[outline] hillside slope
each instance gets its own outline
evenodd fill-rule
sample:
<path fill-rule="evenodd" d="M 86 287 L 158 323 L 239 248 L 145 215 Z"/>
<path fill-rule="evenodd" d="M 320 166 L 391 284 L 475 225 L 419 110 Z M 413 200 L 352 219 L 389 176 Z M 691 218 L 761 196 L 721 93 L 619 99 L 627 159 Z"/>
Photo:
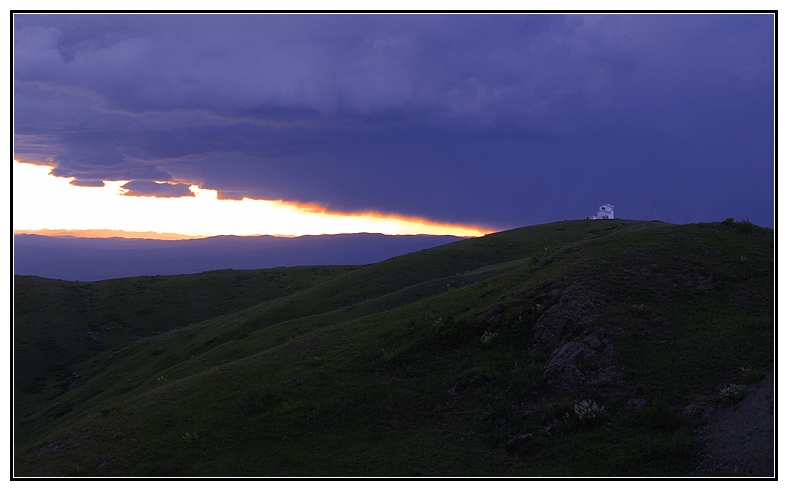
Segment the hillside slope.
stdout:
<path fill-rule="evenodd" d="M 263 302 L 239 305 L 215 318 L 193 318 L 143 339 L 130 340 L 71 359 L 70 373 L 55 390 L 15 386 L 15 476 L 89 475 L 94 476 L 660 476 L 693 474 L 705 457 L 696 434 L 708 409 L 737 403 L 738 393 L 761 380 L 774 366 L 773 231 L 742 223 L 677 225 L 617 220 L 613 222 L 570 221 L 523 228 L 459 242 L 312 279 L 297 293 L 259 298 Z M 16 312 L 15 342 L 42 327 L 21 322 Z M 165 294 L 177 299 L 184 295 L 176 289 Z M 17 365 L 18 381 L 29 371 Z M 22 415 L 19 400 L 28 401 Z M 138 286 L 128 282 L 128 295 Z"/>

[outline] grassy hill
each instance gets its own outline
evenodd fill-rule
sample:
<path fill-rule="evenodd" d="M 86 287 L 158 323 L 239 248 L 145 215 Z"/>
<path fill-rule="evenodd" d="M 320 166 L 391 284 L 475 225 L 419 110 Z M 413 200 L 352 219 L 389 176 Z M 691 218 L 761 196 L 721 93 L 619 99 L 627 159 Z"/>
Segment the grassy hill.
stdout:
<path fill-rule="evenodd" d="M 247 271 L 224 271 L 169 277 L 145 277 L 85 283 L 15 277 L 15 369 L 14 474 L 23 476 L 689 476 L 703 457 L 693 432 L 701 422 L 695 410 L 736 400 L 735 387 L 759 381 L 774 366 L 774 238 L 771 230 L 734 222 L 684 225 L 620 220 L 612 221 L 567 221 L 517 229 L 449 244 L 362 267 L 318 267 Z M 730 397 L 719 390 L 733 386 Z"/>

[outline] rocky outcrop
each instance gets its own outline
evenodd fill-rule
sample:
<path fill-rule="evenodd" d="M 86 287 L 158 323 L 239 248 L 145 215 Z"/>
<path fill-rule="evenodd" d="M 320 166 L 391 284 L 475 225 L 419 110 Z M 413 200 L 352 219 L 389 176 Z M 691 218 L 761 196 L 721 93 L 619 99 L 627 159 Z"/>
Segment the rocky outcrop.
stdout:
<path fill-rule="evenodd" d="M 595 295 L 577 286 L 571 286 L 563 290 L 551 292 L 553 296 L 558 296 L 558 302 L 543 312 L 536 322 L 533 329 L 535 341 L 540 344 L 547 345 L 555 343 L 567 337 L 572 331 L 581 329 L 596 318 L 595 310 L 607 303 L 599 295 Z"/>
<path fill-rule="evenodd" d="M 598 329 L 585 337 L 582 342 L 578 341 L 570 341 L 554 351 L 543 372 L 547 384 L 552 388 L 558 390 L 564 390 L 583 385 L 599 385 L 615 383 L 620 374 L 618 367 L 614 363 L 615 348 L 604 329 Z"/>
<path fill-rule="evenodd" d="M 478 319 L 486 322 L 489 328 L 494 329 L 499 327 L 501 323 L 502 315 L 502 306 L 497 304 L 492 307 L 483 313 L 478 315 L 477 318 Z"/>
<path fill-rule="evenodd" d="M 544 376 L 550 386 L 556 389 L 567 389 L 571 387 L 585 384 L 587 377 L 581 368 L 582 362 L 593 356 L 595 352 L 583 343 L 579 342 L 569 342 L 554 352 L 544 370 Z"/>

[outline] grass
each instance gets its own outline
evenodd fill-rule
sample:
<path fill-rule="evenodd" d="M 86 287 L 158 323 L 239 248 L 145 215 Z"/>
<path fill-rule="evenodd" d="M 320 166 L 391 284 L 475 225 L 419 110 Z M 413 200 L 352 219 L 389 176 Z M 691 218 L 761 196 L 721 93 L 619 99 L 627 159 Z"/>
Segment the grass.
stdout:
<path fill-rule="evenodd" d="M 682 416 L 681 408 L 696 401 L 718 397 L 719 388 L 761 378 L 774 364 L 773 234 L 770 230 L 728 223 L 682 225 L 618 220 L 562 222 L 523 228 L 450 244 L 363 267 L 289 268 L 259 271 L 228 271 L 152 279 L 138 278 L 84 284 L 15 277 L 15 476 L 163 476 L 670 476 L 690 474 L 702 456 L 691 435 L 698 422 Z M 579 368 L 590 374 L 611 365 L 618 376 L 606 382 L 556 389 L 543 371 L 555 349 L 567 342 L 585 342 L 593 332 L 603 332 L 615 350 L 607 362 L 589 361 Z M 594 303 L 589 314 L 570 321 L 557 339 L 545 344 L 534 339 L 534 327 L 550 308 L 562 309 L 575 300 Z M 599 424 L 562 424 L 563 417 L 587 399 L 606 407 Z M 121 327 L 97 345 L 85 332 L 107 324 L 85 326 L 122 308 Z M 635 398 L 649 401 L 645 409 L 631 410 L 626 401 Z M 56 330 L 61 337 L 39 351 Z M 35 306 L 56 305 L 42 313 Z"/>

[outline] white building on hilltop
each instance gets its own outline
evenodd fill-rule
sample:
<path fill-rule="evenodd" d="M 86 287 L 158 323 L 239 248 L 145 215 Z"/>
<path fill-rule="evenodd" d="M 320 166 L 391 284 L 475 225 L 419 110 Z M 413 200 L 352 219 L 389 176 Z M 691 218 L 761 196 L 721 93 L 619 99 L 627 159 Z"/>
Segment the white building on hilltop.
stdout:
<path fill-rule="evenodd" d="M 585 218 L 590 220 L 605 219 L 614 219 L 614 206 L 609 204 L 601 205 L 595 215 Z"/>

